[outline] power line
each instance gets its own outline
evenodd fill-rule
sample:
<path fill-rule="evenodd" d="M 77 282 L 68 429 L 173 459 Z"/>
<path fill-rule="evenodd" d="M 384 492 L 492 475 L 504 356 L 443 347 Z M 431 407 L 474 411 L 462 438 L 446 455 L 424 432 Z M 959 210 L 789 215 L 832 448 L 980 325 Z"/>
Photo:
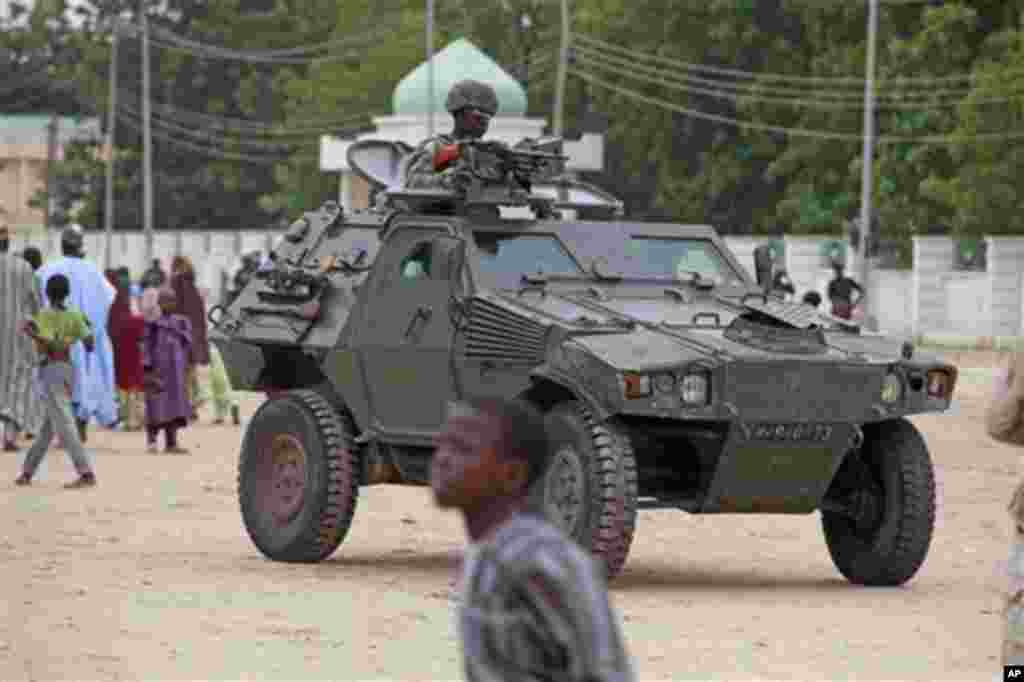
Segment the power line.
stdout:
<path fill-rule="evenodd" d="M 394 29 L 386 27 L 379 27 L 374 30 L 372 25 L 369 34 L 362 31 L 357 35 L 353 34 L 306 46 L 278 49 L 238 49 L 204 43 L 164 28 L 153 29 L 165 36 L 168 41 L 201 50 L 210 50 L 235 55 L 243 59 L 250 57 L 265 58 L 284 58 L 316 52 L 329 50 L 337 47 L 347 47 L 351 45 L 375 41 L 383 33 L 388 33 Z M 386 17 L 402 19 L 399 12 L 398 15 L 383 15 Z"/>
<path fill-rule="evenodd" d="M 213 58 L 253 63 L 303 65 L 318 62 L 322 63 L 348 60 L 352 58 L 348 54 L 338 55 L 325 54 L 321 55 L 302 57 L 271 56 L 250 51 L 218 47 L 181 37 L 164 29 L 153 29 L 157 37 L 150 43 L 163 49 L 185 52 L 195 56 L 208 59 Z M 382 27 L 354 39 L 333 41 L 334 48 L 354 45 L 365 48 L 385 37 L 394 35 L 395 31 L 394 27 Z M 403 42 L 411 38 L 397 39 Z M 298 50 L 308 50 L 308 48 L 294 48 Z"/>
<path fill-rule="evenodd" d="M 369 120 L 374 114 L 370 112 L 362 112 L 343 116 L 336 119 L 309 120 L 295 120 L 285 119 L 279 122 L 269 123 L 216 115 L 182 108 L 154 100 L 153 108 L 163 113 L 165 118 L 171 118 L 195 125 L 212 125 L 241 133 L 284 137 L 326 134 L 339 129 L 352 128 L 357 122 Z M 137 91 L 126 88 L 119 88 L 119 93 L 130 95 L 132 99 L 139 99 L 142 95 Z"/>
<path fill-rule="evenodd" d="M 623 68 L 644 71 L 655 76 L 670 74 L 666 77 L 674 81 L 712 87 L 723 92 L 731 91 L 739 95 L 747 93 L 755 97 L 773 95 L 797 98 L 811 96 L 832 102 L 863 104 L 863 94 L 851 91 L 847 92 L 816 89 L 810 90 L 797 87 L 771 86 L 756 82 L 746 83 L 739 83 L 682 74 L 676 70 L 639 63 L 635 60 L 613 55 L 603 51 L 577 45 L 573 47 L 573 54 L 585 58 L 597 58 Z M 964 97 L 972 91 L 969 86 L 965 88 L 951 89 L 938 89 L 931 87 L 915 92 L 882 92 L 877 94 L 878 98 L 884 101 L 892 100 L 904 102 L 921 98 L 944 97 Z"/>
<path fill-rule="evenodd" d="M 623 47 L 584 34 L 573 32 L 572 37 L 573 43 L 579 42 L 614 53 L 619 53 L 632 58 L 662 63 L 668 66 L 696 72 L 744 79 L 813 84 L 840 84 L 851 88 L 863 85 L 863 78 L 839 77 L 803 76 L 772 73 L 761 73 L 729 68 L 710 66 L 647 53 Z"/>
<path fill-rule="evenodd" d="M 160 131 L 154 131 L 150 133 L 156 138 L 175 146 L 199 153 L 211 157 L 223 160 L 265 164 L 271 164 L 309 162 L 319 160 L 316 156 L 304 157 L 306 156 L 263 157 L 220 150 L 216 150 L 173 137 Z M 122 114 L 118 115 L 119 120 L 137 132 L 141 134 L 142 130 L 142 124 L 137 122 Z"/>
<path fill-rule="evenodd" d="M 788 136 L 861 142 L 863 137 L 859 134 L 781 126 L 757 122 L 743 121 L 729 117 L 700 111 L 692 108 L 684 107 L 662 99 L 649 96 L 619 86 L 570 66 L 569 73 L 601 88 L 631 99 L 653 105 L 694 118 L 707 120 L 746 129 L 783 134 Z M 881 136 L 876 138 L 877 142 L 890 144 L 905 143 L 960 144 L 968 142 L 1024 140 L 1024 131 L 1002 133 L 986 133 L 963 135 Z"/>
<path fill-rule="evenodd" d="M 604 56 L 596 58 L 577 51 L 573 61 L 615 74 L 695 95 L 706 96 L 738 103 L 747 101 L 824 110 L 863 110 L 863 97 L 859 100 L 836 101 L 824 99 L 805 99 L 798 97 L 764 94 L 778 91 L 770 89 L 760 92 L 753 88 L 746 91 L 730 91 L 728 87 L 704 88 L 686 84 L 690 78 L 665 76 L 663 70 L 625 62 L 620 60 L 616 62 Z M 877 103 L 876 108 L 882 110 L 909 110 L 922 111 L 947 109 L 960 105 L 962 99 L 971 94 L 971 90 L 957 91 L 961 99 L 952 101 L 895 101 L 883 100 Z M 1017 97 L 980 98 L 973 101 L 979 104 L 1004 103 L 1018 101 L 1024 97 L 1024 92 L 1019 92 Z"/>
<path fill-rule="evenodd" d="M 165 120 L 157 115 L 152 117 L 152 122 L 165 128 L 198 140 L 207 140 L 222 143 L 229 142 L 244 146 L 248 146 L 265 149 L 279 149 L 288 150 L 315 145 L 315 143 L 303 142 L 288 143 L 259 141 L 250 138 L 230 136 L 226 133 L 222 134 L 207 130 L 199 130 L 173 121 Z M 119 111 L 126 111 L 134 117 L 141 119 L 143 115 L 136 109 L 124 103 L 118 105 Z"/>
<path fill-rule="evenodd" d="M 786 82 L 795 84 L 824 85 L 852 88 L 863 88 L 865 79 L 856 77 L 828 76 L 807 76 L 762 72 L 757 72 L 704 65 L 647 53 L 623 47 L 580 33 L 573 33 L 573 40 L 598 49 L 623 55 L 628 58 L 659 62 L 667 66 L 700 73 L 706 73 L 742 79 L 755 79 L 765 82 Z M 937 77 L 900 77 L 877 81 L 880 88 L 898 84 L 919 85 L 923 87 L 930 87 L 936 84 L 977 80 L 978 75 L 972 73 Z"/>

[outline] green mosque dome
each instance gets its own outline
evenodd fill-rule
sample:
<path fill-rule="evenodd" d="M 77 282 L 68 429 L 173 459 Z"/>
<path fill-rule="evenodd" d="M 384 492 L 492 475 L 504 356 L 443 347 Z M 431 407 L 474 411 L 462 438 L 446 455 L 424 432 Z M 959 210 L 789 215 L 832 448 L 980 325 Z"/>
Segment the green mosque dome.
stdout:
<path fill-rule="evenodd" d="M 497 116 L 525 116 L 527 107 L 526 91 L 521 84 L 472 43 L 465 39 L 458 39 L 434 54 L 434 96 L 433 109 L 436 113 L 448 115 L 444 105 L 449 88 L 462 79 L 471 79 L 487 83 L 493 87 L 498 97 L 499 105 Z M 393 111 L 395 116 L 423 116 L 429 112 L 428 66 L 424 61 L 404 77 L 395 88 L 393 95 Z"/>

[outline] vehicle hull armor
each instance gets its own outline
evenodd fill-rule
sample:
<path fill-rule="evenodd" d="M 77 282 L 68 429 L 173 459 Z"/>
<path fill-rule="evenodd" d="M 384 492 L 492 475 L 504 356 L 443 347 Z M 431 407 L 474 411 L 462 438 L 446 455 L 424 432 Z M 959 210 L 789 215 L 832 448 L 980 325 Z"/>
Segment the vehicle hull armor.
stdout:
<path fill-rule="evenodd" d="M 462 195 L 413 191 L 387 184 L 400 153 L 384 142 L 360 146 L 378 165 L 361 169 L 381 194 L 372 210 L 346 214 L 332 202 L 292 223 L 265 269 L 255 274 L 231 303 L 211 310 L 211 340 L 219 347 L 235 388 L 267 392 L 279 407 L 259 413 L 240 459 L 254 481 L 277 480 L 275 456 L 265 454 L 286 411 L 305 415 L 309 429 L 281 436 L 306 472 L 333 472 L 337 462 L 346 462 L 346 485 L 426 484 L 433 445 L 451 401 L 470 395 L 498 395 L 530 401 L 548 415 L 562 475 L 549 475 L 537 494 L 576 539 L 604 562 L 610 576 L 622 569 L 634 533 L 636 509 L 673 508 L 695 513 L 805 514 L 822 510 L 833 559 L 851 582 L 895 585 L 910 579 L 925 559 L 934 519 L 934 477 L 927 446 L 905 417 L 948 410 L 956 387 L 957 367 L 920 353 L 908 341 L 869 334 L 848 323 L 772 295 L 749 275 L 710 227 L 608 220 L 557 220 L 558 199 L 530 192 L 530 165 L 560 161 L 556 152 L 515 151 L 520 175 L 513 192 L 488 184 L 482 172 Z M 321 526 L 287 529 L 303 542 L 293 555 L 318 559 L 334 550 L 310 541 L 326 521 L 319 507 L 294 515 Z M 589 197 L 607 219 L 620 210 L 590 189 L 547 178 L 556 193 Z M 242 497 L 247 524 L 268 514 L 255 482 Z M 323 504 L 332 490 L 322 487 L 277 498 Z M 505 207 L 535 209 L 534 218 L 511 218 L 500 213 Z M 579 490 L 559 490 L 561 480 L 576 481 Z M 895 527 L 901 533 L 899 547 L 886 540 Z M 293 472 L 279 478 L 290 486 L 302 478 Z M 263 535 L 258 545 L 269 547 L 277 536 Z M 466 159 L 486 154 L 482 146 Z"/>

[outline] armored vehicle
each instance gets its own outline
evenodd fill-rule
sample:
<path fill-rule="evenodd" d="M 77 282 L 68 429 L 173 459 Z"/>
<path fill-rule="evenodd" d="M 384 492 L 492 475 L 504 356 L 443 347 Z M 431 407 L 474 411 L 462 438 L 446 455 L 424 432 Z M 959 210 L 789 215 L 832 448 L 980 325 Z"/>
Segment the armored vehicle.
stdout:
<path fill-rule="evenodd" d="M 450 401 L 467 394 L 498 394 L 531 402 L 547 415 L 555 445 L 553 465 L 532 493 L 539 504 L 614 575 L 624 567 L 640 509 L 671 508 L 698 514 L 819 514 L 833 563 L 850 582 L 869 585 L 898 585 L 912 578 L 926 557 L 934 525 L 935 485 L 928 447 L 908 416 L 948 410 L 957 378 L 956 367 L 917 352 L 911 343 L 866 333 L 849 323 L 772 295 L 768 254 L 756 253 L 756 278 L 750 276 L 711 227 L 635 222 L 623 219 L 620 203 L 597 188 L 565 179 L 555 141 L 498 149 L 466 143 L 438 153 L 460 161 L 459 182 L 451 191 L 411 191 L 401 185 L 403 163 L 409 150 L 384 142 L 358 142 L 349 151 L 350 166 L 374 185 L 374 208 L 347 213 L 332 201 L 294 221 L 273 256 L 272 266 L 256 274 L 231 305 L 211 310 L 212 340 L 220 348 L 235 387 L 269 394 L 248 425 L 240 453 L 239 494 L 244 525 L 258 549 L 273 560 L 314 563 L 333 554 L 350 528 L 362 485 L 426 485 L 432 449 Z"/>

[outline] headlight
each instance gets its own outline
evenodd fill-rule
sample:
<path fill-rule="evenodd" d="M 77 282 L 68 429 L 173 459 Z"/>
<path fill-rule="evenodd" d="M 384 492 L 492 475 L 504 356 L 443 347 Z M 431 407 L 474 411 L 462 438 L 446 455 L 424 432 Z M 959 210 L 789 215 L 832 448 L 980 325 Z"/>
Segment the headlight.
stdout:
<path fill-rule="evenodd" d="M 675 387 L 676 379 L 674 375 L 668 372 L 663 372 L 654 376 L 654 388 L 660 393 L 671 393 Z"/>
<path fill-rule="evenodd" d="M 886 403 L 892 404 L 898 401 L 902 394 L 903 386 L 899 376 L 893 373 L 886 374 L 881 393 L 881 400 Z"/>
<path fill-rule="evenodd" d="M 639 398 L 651 395 L 651 379 L 649 375 L 634 373 L 625 373 L 620 376 L 625 397 L 630 399 Z"/>
<path fill-rule="evenodd" d="M 709 395 L 709 376 L 705 371 L 685 374 L 680 383 L 680 393 L 683 402 L 689 405 L 704 405 L 708 403 Z"/>

